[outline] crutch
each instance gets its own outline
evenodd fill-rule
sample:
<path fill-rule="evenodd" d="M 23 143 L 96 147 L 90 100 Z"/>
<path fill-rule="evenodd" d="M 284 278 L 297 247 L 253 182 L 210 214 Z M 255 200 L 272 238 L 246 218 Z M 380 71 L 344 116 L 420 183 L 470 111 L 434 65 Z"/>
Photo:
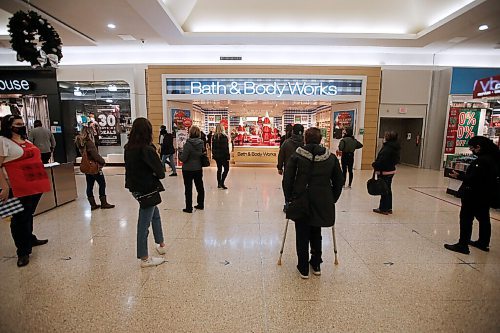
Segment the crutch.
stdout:
<path fill-rule="evenodd" d="M 280 255 L 278 260 L 277 265 L 281 265 L 281 260 L 284 248 L 286 237 L 289 221 L 289 219 L 287 219 L 286 222 L 285 230 L 284 231 L 282 243 L 280 251 Z"/>
<path fill-rule="evenodd" d="M 335 226 L 332 226 L 332 233 L 333 239 L 334 253 L 335 257 L 334 264 L 337 265 L 338 265 L 337 251 L 337 247 L 335 233 Z"/>

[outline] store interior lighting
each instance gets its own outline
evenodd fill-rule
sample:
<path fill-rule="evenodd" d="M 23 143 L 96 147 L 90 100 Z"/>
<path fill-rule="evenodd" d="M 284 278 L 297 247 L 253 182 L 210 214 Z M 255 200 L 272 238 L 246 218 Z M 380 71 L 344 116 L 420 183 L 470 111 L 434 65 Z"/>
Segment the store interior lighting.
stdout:
<path fill-rule="evenodd" d="M 80 87 L 75 87 L 74 90 L 73 95 L 74 93 L 74 95 L 79 97 L 83 95 L 82 90 L 81 92 Z"/>
<path fill-rule="evenodd" d="M 106 99 L 105 101 L 108 103 L 112 103 L 114 101 L 111 99 Z"/>
<path fill-rule="evenodd" d="M 110 85 L 108 85 L 108 91 L 112 92 L 116 92 L 117 90 L 117 86 L 112 84 Z"/>
<path fill-rule="evenodd" d="M 484 25 L 486 24 L 479 26 L 479 28 L 477 28 L 481 31 L 484 31 L 488 29 L 489 28 L 488 25 Z"/>

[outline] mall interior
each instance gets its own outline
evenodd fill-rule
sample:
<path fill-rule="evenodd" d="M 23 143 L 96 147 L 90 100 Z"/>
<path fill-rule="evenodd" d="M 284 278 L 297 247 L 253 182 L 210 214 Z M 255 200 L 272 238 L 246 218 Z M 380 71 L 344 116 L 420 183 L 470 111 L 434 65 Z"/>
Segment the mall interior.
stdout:
<path fill-rule="evenodd" d="M 62 0 L 0 0 L 0 118 L 20 115 L 30 133 L 37 119 L 53 134 L 56 144 L 49 163 L 44 165 L 51 191 L 43 193 L 34 213 L 33 234 L 49 243 L 33 247 L 28 266 L 19 267 L 8 214 L 0 222 L 0 332 L 254 332 L 500 332 L 500 209 L 490 208 L 491 236 L 489 252 L 470 246 L 470 255 L 447 251 L 442 245 L 459 240 L 460 181 L 449 176 L 454 171 L 465 173 L 474 158 L 467 142 L 474 136 L 483 136 L 500 146 L 500 2 L 495 0 L 369 1 L 250 1 L 243 3 L 225 0 L 92 0 L 68 3 Z M 344 187 L 336 205 L 335 228 L 322 228 L 323 258 L 321 273 L 302 280 L 298 272 L 294 221 L 285 219 L 282 178 L 277 169 L 277 159 L 287 124 L 321 129 L 321 145 L 340 160 L 339 144 L 347 127 L 364 147 L 354 153 L 354 178 L 352 187 Z M 160 125 L 174 135 L 176 178 L 167 164 L 159 208 L 167 253 L 158 255 L 151 231 L 148 254 L 166 259 L 162 265 L 142 268 L 136 254 L 139 203 L 125 187 L 124 151 L 135 119 L 147 118 L 153 126 L 153 143 L 159 148 Z M 179 157 L 192 126 L 197 126 L 207 135 L 220 124 L 230 141 L 230 169 L 225 189 L 218 188 L 216 164 L 208 152 L 212 165 L 203 169 L 205 207 L 185 214 L 183 172 Z M 107 199 L 116 208 L 91 210 L 86 195 L 86 175 L 80 171 L 82 156 L 75 144 L 75 137 L 86 127 L 95 127 L 99 154 L 104 158 Z M 401 153 L 393 183 L 393 210 L 390 215 L 374 214 L 380 199 L 367 193 L 367 184 L 373 173 L 372 163 L 383 146 L 386 131 L 397 132 Z M 16 33 L 34 37 L 35 63 L 20 60 L 10 41 Z M 60 36 L 62 57 L 44 53 L 43 23 Z M 18 12 L 35 12 L 41 17 L 19 29 L 10 19 Z M 472 240 L 478 237 L 477 219 L 473 226 Z"/>

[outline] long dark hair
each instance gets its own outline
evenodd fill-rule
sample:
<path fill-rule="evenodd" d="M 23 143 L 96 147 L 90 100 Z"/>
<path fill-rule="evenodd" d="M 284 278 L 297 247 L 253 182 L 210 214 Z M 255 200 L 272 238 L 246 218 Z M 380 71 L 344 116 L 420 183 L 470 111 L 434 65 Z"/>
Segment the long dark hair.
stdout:
<path fill-rule="evenodd" d="M 18 119 L 24 119 L 19 115 L 8 115 L 4 117 L 3 117 L 1 122 L 0 135 L 1 136 L 11 139 L 13 135 L 12 128 L 13 122 Z"/>
<path fill-rule="evenodd" d="M 152 126 L 149 120 L 141 117 L 134 120 L 131 131 L 129 137 L 128 143 L 123 147 L 128 150 L 128 149 L 141 148 L 148 146 L 152 144 Z"/>
<path fill-rule="evenodd" d="M 482 136 L 475 136 L 468 141 L 468 145 L 473 147 L 476 146 L 480 146 L 480 154 L 487 154 L 498 153 L 499 151 L 499 147 L 490 139 L 486 137 Z"/>

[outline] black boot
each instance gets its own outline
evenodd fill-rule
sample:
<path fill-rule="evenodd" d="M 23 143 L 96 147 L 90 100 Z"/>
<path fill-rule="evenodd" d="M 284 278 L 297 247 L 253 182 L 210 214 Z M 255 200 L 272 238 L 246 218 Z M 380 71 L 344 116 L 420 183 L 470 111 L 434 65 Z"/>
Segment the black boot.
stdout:
<path fill-rule="evenodd" d="M 88 200 L 90 204 L 91 208 L 91 210 L 99 209 L 100 207 L 101 206 L 97 204 L 94 197 L 88 197 Z"/>
<path fill-rule="evenodd" d="M 455 243 L 457 244 L 444 244 L 444 247 L 449 250 L 452 251 L 464 254 L 469 254 L 470 252 L 468 246 L 469 245 L 464 245 L 460 243 Z"/>
<path fill-rule="evenodd" d="M 17 261 L 17 265 L 18 267 L 22 267 L 28 265 L 29 263 L 29 255 L 25 255 L 23 256 L 19 256 Z"/>
<path fill-rule="evenodd" d="M 484 244 L 478 240 L 479 241 L 470 241 L 469 244 L 470 245 L 479 249 L 486 252 L 489 252 L 489 246 Z"/>
<path fill-rule="evenodd" d="M 110 209 L 115 207 L 115 205 L 109 204 L 107 201 L 107 197 L 105 196 L 100 196 L 101 205 L 101 209 Z"/>

